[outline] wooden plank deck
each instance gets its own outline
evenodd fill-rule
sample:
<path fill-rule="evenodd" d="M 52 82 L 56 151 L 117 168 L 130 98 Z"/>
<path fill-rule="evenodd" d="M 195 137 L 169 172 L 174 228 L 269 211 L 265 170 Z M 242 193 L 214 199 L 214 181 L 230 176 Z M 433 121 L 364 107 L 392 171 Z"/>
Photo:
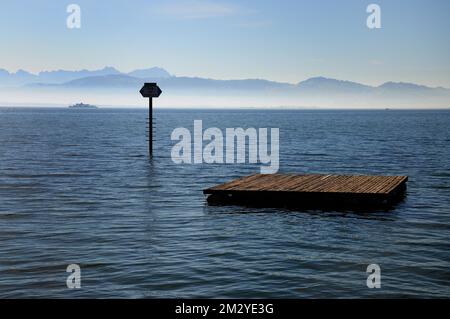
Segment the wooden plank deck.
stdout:
<path fill-rule="evenodd" d="M 203 190 L 204 194 L 210 195 L 207 201 L 212 202 L 248 203 L 252 202 L 267 206 L 274 205 L 291 206 L 320 206 L 324 205 L 333 206 L 350 205 L 367 206 L 390 205 L 399 199 L 403 194 L 406 187 L 407 176 L 378 176 L 356 175 L 332 175 L 310 174 L 305 175 L 291 174 L 256 174 L 247 176 L 213 187 Z"/>

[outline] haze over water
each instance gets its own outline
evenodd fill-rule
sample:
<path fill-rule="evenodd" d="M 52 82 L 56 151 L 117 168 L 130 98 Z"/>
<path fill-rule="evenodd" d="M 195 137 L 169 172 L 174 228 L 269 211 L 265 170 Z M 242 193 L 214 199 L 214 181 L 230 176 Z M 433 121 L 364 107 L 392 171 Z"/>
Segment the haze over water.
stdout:
<path fill-rule="evenodd" d="M 154 160 L 149 162 L 147 155 L 146 129 L 147 109 L 114 109 L 80 110 L 40 108 L 0 108 L 0 297 L 274 297 L 302 298 L 312 297 L 449 297 L 450 179 L 450 111 L 377 111 L 279 110 L 155 110 Z M 204 128 L 261 127 L 280 127 L 280 172 L 311 173 L 409 175 L 407 198 L 391 210 L 366 213 L 308 211 L 230 206 L 207 206 L 202 189 L 260 170 L 257 165 L 243 164 L 225 165 L 175 165 L 169 154 L 175 142 L 170 140 L 171 131 L 179 126 L 192 129 L 194 120 L 202 120 Z M 80 264 L 82 273 L 82 289 L 72 290 L 66 288 L 66 266 L 73 263 Z M 365 268 L 372 263 L 381 265 L 382 289 L 367 289 Z"/>

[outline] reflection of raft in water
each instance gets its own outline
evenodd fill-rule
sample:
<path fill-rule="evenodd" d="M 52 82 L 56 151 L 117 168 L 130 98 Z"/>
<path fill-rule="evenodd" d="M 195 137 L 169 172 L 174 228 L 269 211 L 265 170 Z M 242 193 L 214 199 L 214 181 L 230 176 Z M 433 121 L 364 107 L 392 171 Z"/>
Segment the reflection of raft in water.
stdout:
<path fill-rule="evenodd" d="M 93 105 L 81 103 L 79 103 L 69 106 L 69 108 L 82 109 L 97 109 L 98 107 Z"/>
<path fill-rule="evenodd" d="M 284 174 L 256 174 L 240 178 L 205 190 L 204 194 L 209 195 L 207 202 L 221 204 L 248 204 L 260 206 L 284 207 L 329 208 L 333 209 L 342 207 L 355 208 L 362 207 L 366 208 L 387 207 L 399 201 L 403 196 L 406 189 L 407 176 L 374 176 L 352 175 L 354 176 L 312 174 L 308 175 Z"/>

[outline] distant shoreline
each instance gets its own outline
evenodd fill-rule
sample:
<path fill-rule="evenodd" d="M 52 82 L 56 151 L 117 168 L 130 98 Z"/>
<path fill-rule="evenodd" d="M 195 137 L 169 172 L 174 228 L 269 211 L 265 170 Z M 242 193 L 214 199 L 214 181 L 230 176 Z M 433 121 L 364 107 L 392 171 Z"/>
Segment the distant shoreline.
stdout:
<path fill-rule="evenodd" d="M 157 106 L 153 109 L 162 110 L 193 110 L 224 111 L 251 111 L 255 110 L 264 111 L 382 111 L 386 112 L 395 111 L 450 111 L 450 107 L 446 108 L 399 108 L 391 107 L 387 109 L 385 108 L 348 108 L 304 107 L 228 107 L 230 108 L 222 107 L 159 107 Z M 137 107 L 139 106 L 98 106 L 90 108 L 77 108 L 59 105 L 57 106 L 46 106 L 38 105 L 28 106 L 20 105 L 14 106 L 0 105 L 0 109 L 60 109 L 70 110 L 73 109 L 81 110 L 85 109 L 94 110 L 136 110 L 147 110 L 148 106 Z"/>

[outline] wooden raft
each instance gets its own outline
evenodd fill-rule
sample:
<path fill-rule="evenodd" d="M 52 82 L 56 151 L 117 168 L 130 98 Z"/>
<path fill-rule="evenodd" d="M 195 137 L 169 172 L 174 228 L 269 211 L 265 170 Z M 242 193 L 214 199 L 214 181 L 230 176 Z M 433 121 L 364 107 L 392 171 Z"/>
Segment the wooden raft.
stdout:
<path fill-rule="evenodd" d="M 310 174 L 306 175 L 290 174 L 256 174 L 244 177 L 204 190 L 203 193 L 209 195 L 208 203 L 233 203 L 256 204 L 260 206 L 304 206 L 318 208 L 324 206 L 335 208 L 343 206 L 364 207 L 374 207 L 391 205 L 403 197 L 408 177 L 402 176 L 332 175 Z"/>

